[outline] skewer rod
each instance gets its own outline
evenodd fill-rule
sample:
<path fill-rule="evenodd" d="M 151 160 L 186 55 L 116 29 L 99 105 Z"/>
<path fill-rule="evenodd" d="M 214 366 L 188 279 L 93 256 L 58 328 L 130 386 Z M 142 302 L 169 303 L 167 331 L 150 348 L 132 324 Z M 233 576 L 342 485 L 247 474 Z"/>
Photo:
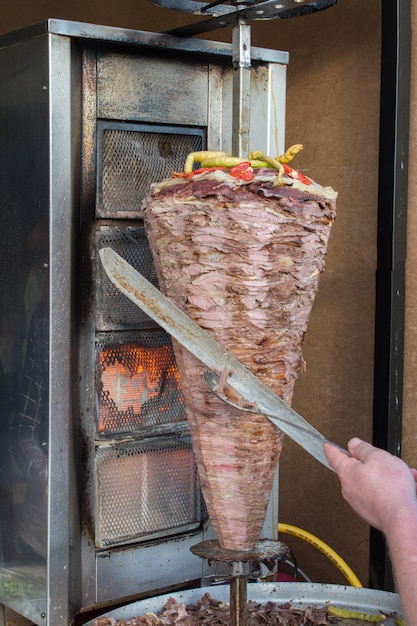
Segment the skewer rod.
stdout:
<path fill-rule="evenodd" d="M 248 158 L 249 154 L 250 107 L 251 93 L 251 27 L 247 24 L 243 18 L 239 18 L 232 31 L 232 52 L 233 74 L 233 112 L 232 135 L 232 153 L 236 156 L 243 158 Z"/>
<path fill-rule="evenodd" d="M 230 626 L 246 626 L 247 622 L 247 575 L 243 574 L 242 575 L 238 575 L 230 577 Z"/>

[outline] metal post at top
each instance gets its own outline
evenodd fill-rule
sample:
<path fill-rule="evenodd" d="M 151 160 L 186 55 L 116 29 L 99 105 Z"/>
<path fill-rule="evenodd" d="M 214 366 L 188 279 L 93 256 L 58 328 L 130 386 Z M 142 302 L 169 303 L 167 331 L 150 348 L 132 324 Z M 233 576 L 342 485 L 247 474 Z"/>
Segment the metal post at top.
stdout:
<path fill-rule="evenodd" d="M 251 28 L 243 18 L 239 18 L 232 30 L 232 56 L 233 78 L 233 108 L 232 141 L 232 151 L 233 155 L 243 158 L 249 158 L 249 152 L 250 111 L 251 103 Z"/>
<path fill-rule="evenodd" d="M 170 30 L 166 34 L 185 37 L 189 37 L 227 26 L 232 26 L 233 100 L 232 109 L 233 113 L 232 132 L 232 152 L 234 156 L 249 159 L 250 94 L 251 82 L 251 33 L 246 21 L 272 19 L 281 17 L 285 18 L 312 13 L 325 9 L 335 4 L 338 0 L 282 0 L 278 3 L 274 0 L 231 0 L 231 4 L 223 4 L 223 0 L 214 0 L 207 3 L 194 0 L 149 0 L 155 5 L 183 11 L 197 15 L 203 15 L 208 18 L 202 21 Z"/>

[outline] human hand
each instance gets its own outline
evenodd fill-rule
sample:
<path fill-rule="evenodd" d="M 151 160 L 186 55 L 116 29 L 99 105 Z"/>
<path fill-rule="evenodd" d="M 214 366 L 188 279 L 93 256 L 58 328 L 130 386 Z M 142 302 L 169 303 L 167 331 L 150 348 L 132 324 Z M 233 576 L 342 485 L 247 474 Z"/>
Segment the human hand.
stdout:
<path fill-rule="evenodd" d="M 387 534 L 403 511 L 410 507 L 416 507 L 416 490 L 417 470 L 411 469 L 400 459 L 357 438 L 353 438 L 348 444 L 348 449 L 352 457 L 348 456 L 334 446 L 324 443 L 324 450 L 327 460 L 340 479 L 343 496 L 356 512 L 371 525 Z"/>

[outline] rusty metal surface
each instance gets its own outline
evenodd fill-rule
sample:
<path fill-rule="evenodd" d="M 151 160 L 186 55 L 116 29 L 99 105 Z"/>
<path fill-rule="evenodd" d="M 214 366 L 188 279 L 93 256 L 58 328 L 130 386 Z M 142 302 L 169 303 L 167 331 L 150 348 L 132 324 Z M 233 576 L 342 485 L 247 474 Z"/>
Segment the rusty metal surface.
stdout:
<path fill-rule="evenodd" d="M 136 52 L 129 54 L 125 52 L 110 52 L 105 49 L 97 54 L 97 67 L 98 117 L 109 120 L 124 120 L 189 126 L 193 125 L 202 127 L 207 125 L 208 103 L 207 66 L 203 63 L 197 64 L 194 59 L 180 59 L 173 56 L 160 58 L 149 55 L 138 56 Z"/>

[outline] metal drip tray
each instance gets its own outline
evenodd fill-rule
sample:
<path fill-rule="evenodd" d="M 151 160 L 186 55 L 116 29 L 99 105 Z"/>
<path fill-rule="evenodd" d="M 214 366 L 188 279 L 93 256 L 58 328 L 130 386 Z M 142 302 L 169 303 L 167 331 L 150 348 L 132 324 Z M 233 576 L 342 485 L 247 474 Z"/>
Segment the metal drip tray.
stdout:
<path fill-rule="evenodd" d="M 347 610 L 366 613 L 374 613 L 381 612 L 387 615 L 395 613 L 396 617 L 401 617 L 401 608 L 399 596 L 393 593 L 370 589 L 339 585 L 333 585 L 314 583 L 252 583 L 248 585 L 247 599 L 262 603 L 270 601 L 281 603 L 290 602 L 294 608 L 321 607 L 328 605 L 334 605 Z M 125 605 L 105 614 L 106 617 L 111 617 L 117 620 L 130 618 L 148 612 L 157 612 L 162 610 L 164 604 L 170 597 L 181 603 L 194 603 L 207 593 L 213 598 L 229 603 L 229 585 L 222 585 L 182 591 L 152 598 Z M 385 626 L 395 626 L 395 620 L 393 616 L 383 621 Z M 95 626 L 93 620 L 83 626 Z"/>

